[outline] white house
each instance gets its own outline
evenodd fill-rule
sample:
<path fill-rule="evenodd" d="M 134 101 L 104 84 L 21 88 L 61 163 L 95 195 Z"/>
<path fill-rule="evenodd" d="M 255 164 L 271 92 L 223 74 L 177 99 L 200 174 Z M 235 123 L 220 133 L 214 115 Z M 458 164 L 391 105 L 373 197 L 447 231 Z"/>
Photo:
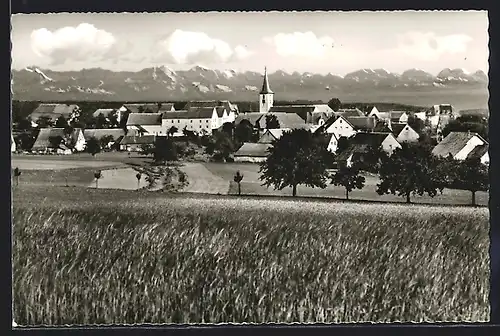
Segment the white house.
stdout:
<path fill-rule="evenodd" d="M 327 150 L 333 153 L 336 153 L 338 146 L 338 139 L 335 134 L 331 134 L 330 140 L 328 145 Z"/>
<path fill-rule="evenodd" d="M 418 141 L 420 137 L 419 133 L 414 130 L 411 126 L 405 123 L 391 123 L 392 132 L 396 137 L 396 138 L 399 143 L 408 142 L 416 142 Z"/>
<path fill-rule="evenodd" d="M 272 145 L 267 143 L 244 143 L 239 149 L 238 151 L 234 153 L 234 162 L 251 162 L 255 163 L 258 162 L 262 162 L 266 160 L 268 153 L 268 149 L 272 147 Z"/>
<path fill-rule="evenodd" d="M 176 127 L 178 132 L 182 132 L 184 129 L 195 132 L 199 134 L 212 134 L 213 129 L 217 129 L 222 125 L 222 121 L 219 121 L 219 116 L 217 112 L 217 107 L 194 107 L 187 110 L 181 110 L 168 113 L 164 113 L 161 122 L 163 131 L 167 134 L 172 127 Z"/>
<path fill-rule="evenodd" d="M 488 145 L 487 141 L 480 136 L 479 134 L 471 132 L 451 132 L 439 143 L 435 146 L 432 152 L 435 156 L 446 157 L 450 155 L 455 159 L 459 160 L 463 160 L 467 158 L 476 147 L 481 146 Z M 486 157 L 483 159 L 486 160 Z"/>
<path fill-rule="evenodd" d="M 362 131 L 369 132 L 373 131 L 376 125 L 376 119 L 373 117 L 348 117 L 340 116 L 336 118 L 332 116 L 322 127 L 327 134 L 335 134 L 336 138 L 344 137 L 349 138 L 357 133 Z"/>
<path fill-rule="evenodd" d="M 466 158 L 479 158 L 482 164 L 489 165 L 489 160 L 490 162 L 489 155 L 489 144 L 483 144 L 485 145 L 480 145 L 475 147 L 469 154 Z"/>
<path fill-rule="evenodd" d="M 157 135 L 165 135 L 165 132 L 162 126 L 162 113 L 130 113 L 127 120 L 126 126 L 128 130 L 136 131 L 140 134 Z"/>
<path fill-rule="evenodd" d="M 159 111 L 159 105 L 155 103 L 127 103 L 122 106 L 118 109 L 116 110 L 118 123 L 122 118 L 122 117 L 125 112 L 132 113 L 158 113 Z"/>
<path fill-rule="evenodd" d="M 392 123 L 407 123 L 409 115 L 408 114 L 406 111 L 390 111 L 389 114 L 390 119 Z"/>
<path fill-rule="evenodd" d="M 342 165 L 351 166 L 353 162 L 361 160 L 364 154 L 372 147 L 379 147 L 390 155 L 398 148 L 402 147 L 392 133 L 386 133 L 374 132 L 370 133 L 360 132 L 350 139 L 349 140 L 349 146 L 346 150 L 339 154 L 337 158 L 338 163 Z"/>
<path fill-rule="evenodd" d="M 75 152 L 80 152 L 84 150 L 86 145 L 86 141 L 82 129 L 76 128 L 69 134 L 65 133 L 65 129 L 61 128 L 41 128 L 37 138 L 32 148 L 33 151 L 38 152 L 45 152 L 49 150 L 55 150 L 57 151 L 62 150 L 64 154 L 72 152 L 67 147 L 71 145 L 71 146 Z M 51 138 L 55 138 L 58 137 L 61 139 L 61 143 L 58 147 L 54 147 L 54 143 L 53 143 Z"/>

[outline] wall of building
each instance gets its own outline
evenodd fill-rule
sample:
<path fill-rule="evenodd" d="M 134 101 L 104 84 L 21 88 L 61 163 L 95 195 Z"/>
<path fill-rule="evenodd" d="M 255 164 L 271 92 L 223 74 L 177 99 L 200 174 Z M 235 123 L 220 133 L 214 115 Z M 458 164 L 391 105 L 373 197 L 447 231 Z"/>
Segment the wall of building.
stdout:
<path fill-rule="evenodd" d="M 397 138 L 398 142 L 417 142 L 420 136 L 418 133 L 411 128 L 407 126 L 405 126 L 398 136 Z"/>
<path fill-rule="evenodd" d="M 356 134 L 356 132 L 352 127 L 351 125 L 346 122 L 343 118 L 339 118 L 331 125 L 327 128 L 326 133 L 331 134 L 335 134 L 337 138 L 337 139 L 343 136 L 348 138 L 355 134 Z"/>
<path fill-rule="evenodd" d="M 483 145 L 484 143 L 479 137 L 475 136 L 468 141 L 468 142 L 464 147 L 464 148 L 457 153 L 454 158 L 459 160 L 463 160 L 467 158 L 467 157 L 473 149 L 477 146 Z"/>
<path fill-rule="evenodd" d="M 387 136 L 382 143 L 382 149 L 388 153 L 391 154 L 396 149 L 401 147 L 401 146 L 396 139 L 392 136 Z"/>
<path fill-rule="evenodd" d="M 162 124 L 163 134 L 167 134 L 169 129 L 173 126 L 177 127 L 178 131 L 181 132 L 185 129 L 195 132 L 205 132 L 211 134 L 213 128 L 217 128 L 217 121 L 215 118 L 215 126 L 214 124 L 214 120 L 208 118 L 204 119 L 163 119 Z"/>
<path fill-rule="evenodd" d="M 255 163 L 264 162 L 266 159 L 266 157 L 259 157 L 241 156 L 235 156 L 234 159 L 235 162 L 246 162 Z"/>

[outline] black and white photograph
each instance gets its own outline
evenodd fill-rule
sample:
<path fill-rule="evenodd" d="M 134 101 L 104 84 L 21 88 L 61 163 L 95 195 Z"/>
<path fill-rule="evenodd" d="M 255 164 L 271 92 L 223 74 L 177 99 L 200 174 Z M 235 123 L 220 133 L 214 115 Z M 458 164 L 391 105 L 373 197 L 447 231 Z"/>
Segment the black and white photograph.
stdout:
<path fill-rule="evenodd" d="M 488 11 L 334 11 L 78 13 L 13 14 L 11 18 L 11 98 L 12 326 L 187 325 L 298 323 L 488 322 L 490 318 L 489 106 L 489 56 Z"/>

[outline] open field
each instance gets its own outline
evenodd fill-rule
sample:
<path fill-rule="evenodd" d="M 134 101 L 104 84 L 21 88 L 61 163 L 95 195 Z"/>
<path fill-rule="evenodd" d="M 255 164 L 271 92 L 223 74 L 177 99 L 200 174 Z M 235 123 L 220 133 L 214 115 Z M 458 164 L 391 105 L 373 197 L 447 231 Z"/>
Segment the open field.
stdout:
<path fill-rule="evenodd" d="M 91 168 L 98 169 L 105 168 L 114 167 L 118 166 L 117 162 L 105 161 L 62 160 L 44 159 L 22 159 L 14 158 L 11 163 L 12 167 L 17 167 L 22 170 L 61 170 L 75 168 Z"/>
<path fill-rule="evenodd" d="M 286 188 L 282 190 L 274 190 L 272 187 L 266 188 L 259 179 L 259 168 L 258 164 L 244 163 L 205 163 L 203 164 L 212 175 L 218 176 L 230 182 L 229 194 L 237 194 L 237 185 L 233 181 L 233 176 L 238 170 L 245 175 L 241 185 L 242 194 L 253 195 L 270 195 L 291 196 L 291 188 Z M 412 202 L 421 203 L 454 204 L 459 205 L 471 204 L 471 193 L 467 191 L 458 190 L 444 189 L 443 194 L 439 194 L 433 198 L 426 196 L 412 196 Z M 350 193 L 349 198 L 355 200 L 370 200 L 394 202 L 405 202 L 404 198 L 394 195 L 385 195 L 381 196 L 376 193 L 376 186 L 379 181 L 377 176 L 369 175 L 365 175 L 366 180 L 365 187 L 360 190 L 355 190 Z M 344 188 L 331 185 L 324 189 L 302 186 L 298 186 L 297 193 L 300 196 L 345 198 L 345 192 Z M 482 192 L 477 192 L 476 199 L 477 204 L 487 206 L 489 197 L 488 193 Z M 189 176 L 190 179 L 204 178 L 204 175 Z"/>
<path fill-rule="evenodd" d="M 154 193 L 53 187 L 21 186 L 13 190 L 13 282 L 14 318 L 19 325 L 48 324 L 238 322 L 475 321 L 485 321 L 488 317 L 488 209 L 479 208 L 388 204 L 384 205 L 347 202 L 319 202 L 292 200 L 265 200 L 209 196 L 165 195 Z"/>

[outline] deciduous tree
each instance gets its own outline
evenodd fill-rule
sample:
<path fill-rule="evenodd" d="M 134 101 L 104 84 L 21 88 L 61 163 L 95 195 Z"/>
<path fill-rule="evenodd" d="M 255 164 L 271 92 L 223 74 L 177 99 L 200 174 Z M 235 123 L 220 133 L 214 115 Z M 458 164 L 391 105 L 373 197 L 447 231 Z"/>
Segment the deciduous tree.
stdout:
<path fill-rule="evenodd" d="M 360 175 L 360 170 L 358 166 L 354 165 L 350 167 L 344 166 L 340 167 L 332 177 L 331 185 L 332 184 L 336 186 L 341 186 L 345 188 L 346 195 L 346 199 L 349 199 L 349 194 L 352 190 L 359 189 L 363 189 L 365 182 L 365 177 Z"/>
<path fill-rule="evenodd" d="M 175 161 L 178 159 L 177 155 L 176 148 L 171 138 L 167 137 L 156 137 L 153 152 L 154 161 L 157 163 L 164 163 L 167 161 Z"/>
<path fill-rule="evenodd" d="M 238 195 L 241 195 L 241 181 L 242 181 L 244 176 L 239 172 L 241 171 L 237 171 L 233 179 L 236 184 L 237 182 L 238 188 Z"/>
<path fill-rule="evenodd" d="M 306 185 L 312 187 L 326 188 L 327 170 L 327 165 L 324 159 L 327 149 L 320 146 L 309 131 L 302 129 L 295 129 L 290 132 L 286 132 L 277 140 L 273 141 L 272 146 L 269 151 L 266 161 L 262 162 L 260 168 L 260 179 L 266 187 L 272 186 L 276 189 L 281 190 L 287 187 L 292 187 L 292 195 L 296 196 L 298 185 Z"/>
<path fill-rule="evenodd" d="M 266 114 L 265 119 L 266 125 L 266 129 L 278 129 L 280 128 L 280 124 L 278 118 L 273 114 Z"/>
<path fill-rule="evenodd" d="M 341 108 L 341 101 L 337 98 L 332 98 L 328 103 L 328 105 L 332 110 L 337 111 Z"/>
<path fill-rule="evenodd" d="M 379 195 L 388 194 L 395 194 L 405 197 L 407 203 L 411 202 L 410 198 L 412 194 L 417 194 L 421 196 L 425 193 L 432 197 L 436 196 L 438 191 L 442 191 L 446 183 L 444 175 L 439 172 L 439 159 L 433 156 L 428 148 L 418 145 L 420 144 L 403 143 L 401 148 L 397 148 L 391 155 L 383 158 L 379 173 L 381 182 L 377 186 L 377 192 Z"/>
<path fill-rule="evenodd" d="M 95 137 L 91 137 L 91 138 L 87 140 L 86 145 L 86 152 L 90 153 L 93 157 L 94 156 L 101 151 L 100 143 L 99 142 Z"/>
<path fill-rule="evenodd" d="M 246 142 L 250 142 L 254 140 L 254 128 L 248 120 L 243 120 L 235 127 L 234 132 L 234 136 L 236 141 L 240 144 Z"/>
<path fill-rule="evenodd" d="M 94 176 L 96 183 L 96 190 L 98 187 L 98 183 L 99 179 L 103 178 L 102 177 L 102 174 L 100 170 L 98 172 L 97 170 L 94 174 Z"/>
<path fill-rule="evenodd" d="M 67 121 L 62 115 L 56 120 L 55 127 L 58 128 L 65 128 L 69 126 Z"/>
<path fill-rule="evenodd" d="M 466 160 L 460 161 L 456 161 L 452 176 L 452 182 L 451 186 L 455 189 L 465 190 L 470 191 L 472 196 L 471 201 L 472 205 L 476 205 L 476 192 L 481 191 L 487 191 L 489 187 L 489 177 L 488 166 L 482 163 L 479 158 L 467 158 Z"/>

